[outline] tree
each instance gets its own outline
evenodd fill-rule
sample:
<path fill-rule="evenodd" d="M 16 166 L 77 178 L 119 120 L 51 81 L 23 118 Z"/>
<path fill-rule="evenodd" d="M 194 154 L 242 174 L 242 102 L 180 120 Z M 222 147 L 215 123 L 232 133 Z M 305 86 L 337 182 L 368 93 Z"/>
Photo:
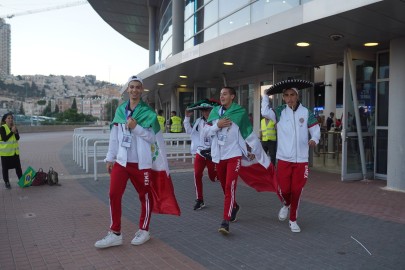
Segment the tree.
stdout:
<path fill-rule="evenodd" d="M 77 111 L 77 107 L 76 98 L 74 98 L 71 108 L 72 109 Z"/>
<path fill-rule="evenodd" d="M 45 116 L 52 116 L 51 105 L 51 101 L 49 100 L 47 105 L 44 109 L 42 114 Z"/>
<path fill-rule="evenodd" d="M 19 113 L 19 114 L 24 115 L 25 115 L 25 112 L 23 106 L 23 102 L 21 102 Z"/>
<path fill-rule="evenodd" d="M 115 99 L 112 99 L 112 100 L 104 105 L 104 111 L 106 112 L 105 119 L 108 121 L 112 121 L 116 110 L 119 104 L 119 100 Z"/>
<path fill-rule="evenodd" d="M 59 112 L 59 107 L 56 103 L 55 108 L 55 112 L 53 113 L 58 114 Z"/>
<path fill-rule="evenodd" d="M 38 99 L 37 104 L 42 106 L 46 104 L 46 100 L 39 100 Z"/>

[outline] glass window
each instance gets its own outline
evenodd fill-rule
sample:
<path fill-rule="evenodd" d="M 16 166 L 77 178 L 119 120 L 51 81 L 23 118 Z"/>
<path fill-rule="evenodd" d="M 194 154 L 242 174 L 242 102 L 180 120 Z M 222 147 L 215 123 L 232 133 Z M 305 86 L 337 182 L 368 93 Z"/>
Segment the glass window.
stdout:
<path fill-rule="evenodd" d="M 388 130 L 379 130 L 377 131 L 376 150 L 376 155 L 375 153 L 376 159 L 376 173 L 379 174 L 387 174 L 387 159 L 388 139 Z"/>
<path fill-rule="evenodd" d="M 206 4 L 210 3 L 213 0 L 185 0 L 185 12 L 184 14 L 186 19 L 190 16 L 195 13 L 196 9 L 197 10 Z M 217 0 L 213 1 L 215 2 L 219 1 Z"/>
<path fill-rule="evenodd" d="M 255 90 L 253 84 L 249 84 L 247 85 L 243 85 L 239 87 L 239 90 L 237 94 L 238 97 L 236 101 L 238 104 L 245 108 L 252 120 L 253 120 L 253 114 L 254 94 Z"/>
<path fill-rule="evenodd" d="M 389 77 L 389 53 L 380 53 L 378 57 L 378 62 L 379 66 L 378 73 L 378 79 L 388 79 Z"/>
<path fill-rule="evenodd" d="M 193 100 L 193 96 L 194 96 L 193 92 L 186 92 L 182 91 L 184 92 L 179 92 L 179 106 L 180 112 L 177 112 L 177 116 L 178 116 L 182 118 L 184 117 L 184 113 L 188 104 L 192 104 L 194 102 Z"/>
<path fill-rule="evenodd" d="M 238 9 L 243 7 L 250 3 L 250 0 L 221 0 L 219 3 L 219 12 L 220 18 L 221 18 L 225 17 L 234 12 Z"/>
<path fill-rule="evenodd" d="M 388 126 L 388 114 L 389 94 L 389 83 L 390 82 L 387 81 L 383 82 L 379 82 L 377 85 L 378 89 L 377 106 L 378 109 L 377 114 L 377 121 L 376 125 L 379 126 Z"/>
<path fill-rule="evenodd" d="M 159 61 L 160 61 L 164 60 L 170 56 L 171 56 L 172 52 L 172 38 L 171 36 L 165 45 L 161 48 L 161 55 L 159 59 Z"/>
<path fill-rule="evenodd" d="M 252 4 L 252 10 L 251 8 L 252 16 L 252 22 L 255 22 L 265 18 L 269 17 L 287 10 L 299 5 L 300 0 L 261 0 Z"/>
<path fill-rule="evenodd" d="M 197 87 L 197 101 L 200 100 L 207 98 L 210 98 L 219 101 L 220 91 L 221 89 L 206 87 Z"/>
<path fill-rule="evenodd" d="M 215 24 L 207 29 L 202 33 L 201 34 L 201 42 L 200 40 L 200 36 L 198 39 L 199 42 L 196 44 L 210 40 L 218 36 L 219 35 L 218 30 L 218 24 Z"/>
<path fill-rule="evenodd" d="M 247 7 L 230 16 L 224 19 L 219 22 L 219 34 L 222 35 L 229 32 L 233 31 L 250 23 L 250 7 Z"/>
<path fill-rule="evenodd" d="M 206 5 L 203 9 L 199 10 L 196 15 L 197 19 L 197 32 L 201 31 L 201 30 L 206 28 L 218 21 L 219 16 L 218 15 L 218 0 L 215 0 Z"/>
<path fill-rule="evenodd" d="M 184 26 L 184 40 L 187 40 L 193 36 L 194 36 L 194 17 L 190 17 L 185 23 Z"/>
<path fill-rule="evenodd" d="M 184 50 L 190 48 L 194 46 L 194 38 L 193 38 L 191 39 L 190 39 L 186 41 L 185 40 L 184 46 Z"/>
<path fill-rule="evenodd" d="M 195 10 L 195 0 L 187 0 L 185 1 L 184 14 L 184 18 L 186 19 L 193 14 L 194 14 Z"/>
<path fill-rule="evenodd" d="M 172 6 L 171 1 L 164 1 L 162 5 L 162 9 L 160 10 L 161 18 L 161 19 L 159 27 L 159 35 L 160 39 L 159 48 L 161 52 L 159 57 L 159 61 L 166 58 L 168 56 L 166 55 L 162 55 L 163 52 L 168 50 L 167 45 L 170 41 L 172 34 Z M 170 43 L 170 50 L 172 45 Z M 171 49 L 170 52 L 171 54 Z"/>
<path fill-rule="evenodd" d="M 160 46 L 162 49 L 163 45 L 164 47 L 170 38 L 171 40 L 172 34 L 172 25 L 171 24 L 166 28 L 165 28 L 163 32 L 161 32 Z"/>

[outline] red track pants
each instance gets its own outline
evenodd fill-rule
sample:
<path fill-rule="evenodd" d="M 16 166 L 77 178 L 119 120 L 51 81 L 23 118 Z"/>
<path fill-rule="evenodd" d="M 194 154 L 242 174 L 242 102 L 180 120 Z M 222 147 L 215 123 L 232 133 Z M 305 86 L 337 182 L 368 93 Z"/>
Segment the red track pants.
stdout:
<path fill-rule="evenodd" d="M 224 202 L 224 206 L 223 219 L 229 221 L 231 216 L 232 210 L 236 205 L 236 193 L 237 181 L 241 164 L 241 156 L 236 157 L 220 161 L 217 166 L 217 174 L 224 192 L 225 196 Z"/>
<path fill-rule="evenodd" d="M 153 202 L 150 187 L 150 182 L 151 170 L 149 169 L 139 170 L 137 163 L 127 163 L 126 168 L 117 163 L 115 163 L 110 176 L 110 190 L 109 192 L 110 204 L 111 224 L 110 229 L 114 232 L 121 232 L 121 226 L 122 204 L 122 198 L 129 178 L 138 193 L 141 204 L 141 214 L 139 222 L 139 228 L 143 230 L 149 230 L 150 219 L 153 206 Z"/>
<path fill-rule="evenodd" d="M 197 153 L 195 156 L 194 165 L 194 181 L 196 194 L 196 198 L 199 200 L 203 200 L 203 187 L 202 180 L 204 168 L 207 167 L 209 179 L 214 182 L 217 176 L 216 167 L 216 165 L 212 161 L 207 159 L 203 157 Z"/>
<path fill-rule="evenodd" d="M 308 178 L 308 163 L 297 163 L 287 162 L 282 160 L 278 160 L 277 167 L 277 176 L 279 188 L 278 192 L 285 206 L 290 206 L 290 221 L 296 221 L 297 217 L 300 198 L 303 188 L 305 185 Z"/>

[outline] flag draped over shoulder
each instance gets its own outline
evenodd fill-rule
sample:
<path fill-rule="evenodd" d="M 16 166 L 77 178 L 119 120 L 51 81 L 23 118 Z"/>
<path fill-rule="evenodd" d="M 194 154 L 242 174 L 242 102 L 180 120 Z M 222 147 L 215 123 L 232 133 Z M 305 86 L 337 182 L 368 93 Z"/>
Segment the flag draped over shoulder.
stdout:
<path fill-rule="evenodd" d="M 214 120 L 224 118 L 228 118 L 237 125 L 243 138 L 250 148 L 252 153 L 255 155 L 255 159 L 251 161 L 244 157 L 242 159 L 239 175 L 245 183 L 259 192 L 269 191 L 270 192 L 276 192 L 277 190 L 276 173 L 275 175 L 274 167 L 269 158 L 263 149 L 260 141 L 256 134 L 253 132 L 253 128 L 245 109 L 236 103 L 232 103 L 232 105 L 226 110 L 222 116 L 219 116 L 220 106 L 214 107 L 209 116 L 208 122 L 212 122 Z"/>
<path fill-rule="evenodd" d="M 151 187 L 153 200 L 153 207 L 152 211 L 156 213 L 163 214 L 180 215 L 180 210 L 174 193 L 174 189 L 169 170 L 168 165 L 163 137 L 157 117 L 156 113 L 144 102 L 141 100 L 133 112 L 132 116 L 137 122 L 137 124 L 144 128 L 152 128 L 153 132 L 155 133 L 156 141 L 151 147 L 151 152 L 153 156 L 152 171 L 152 183 Z M 112 123 L 126 123 L 126 107 L 129 102 L 123 102 L 117 109 Z"/>

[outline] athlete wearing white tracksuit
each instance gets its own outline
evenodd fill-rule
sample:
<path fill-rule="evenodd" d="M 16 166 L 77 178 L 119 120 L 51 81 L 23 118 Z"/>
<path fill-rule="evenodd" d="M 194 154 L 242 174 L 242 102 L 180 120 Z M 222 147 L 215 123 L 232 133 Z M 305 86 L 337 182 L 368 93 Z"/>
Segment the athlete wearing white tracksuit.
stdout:
<path fill-rule="evenodd" d="M 308 168 L 309 146 L 314 147 L 319 142 L 320 136 L 320 129 L 317 121 L 312 112 L 301 104 L 298 100 L 298 91 L 295 89 L 286 89 L 283 94 L 283 98 L 286 104 L 280 106 L 274 110 L 270 108 L 268 96 L 264 95 L 262 101 L 261 112 L 264 117 L 271 119 L 277 123 L 277 133 L 278 141 L 276 158 L 278 159 L 277 170 L 277 176 L 279 188 L 279 194 L 282 198 L 284 206 L 279 213 L 279 219 L 282 220 L 286 219 L 289 209 L 290 213 L 290 227 L 293 232 L 301 231 L 296 222 L 299 202 L 302 190 L 308 177 Z M 310 140 L 308 132 L 311 136 Z"/>
<path fill-rule="evenodd" d="M 217 176 L 216 171 L 215 164 L 210 160 L 202 156 L 200 153 L 201 150 L 209 149 L 211 146 L 211 137 L 205 137 L 201 134 L 203 129 L 207 123 L 207 118 L 211 110 L 211 107 L 201 112 L 207 116 L 203 116 L 197 119 L 192 127 L 190 123 L 190 118 L 191 112 L 186 112 L 186 116 L 183 123 L 186 133 L 191 135 L 191 146 L 190 150 L 191 154 L 195 155 L 194 166 L 194 180 L 196 195 L 196 205 L 194 206 L 194 210 L 200 209 L 204 207 L 203 186 L 202 180 L 204 168 L 207 167 L 209 179 L 214 182 Z"/>

